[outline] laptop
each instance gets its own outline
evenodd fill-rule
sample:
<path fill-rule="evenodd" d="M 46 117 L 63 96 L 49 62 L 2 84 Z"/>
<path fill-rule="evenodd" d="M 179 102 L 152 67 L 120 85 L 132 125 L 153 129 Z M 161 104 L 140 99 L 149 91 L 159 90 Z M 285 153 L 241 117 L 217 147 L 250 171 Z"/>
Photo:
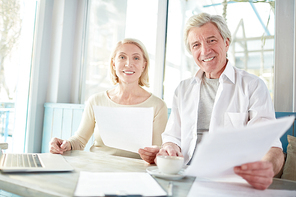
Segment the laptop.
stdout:
<path fill-rule="evenodd" d="M 19 154 L 13 153 L 4 153 L 0 150 L 0 170 L 3 172 L 62 172 L 73 171 L 74 169 L 64 158 L 63 156 L 59 154 L 43 153 L 23 153 Z"/>

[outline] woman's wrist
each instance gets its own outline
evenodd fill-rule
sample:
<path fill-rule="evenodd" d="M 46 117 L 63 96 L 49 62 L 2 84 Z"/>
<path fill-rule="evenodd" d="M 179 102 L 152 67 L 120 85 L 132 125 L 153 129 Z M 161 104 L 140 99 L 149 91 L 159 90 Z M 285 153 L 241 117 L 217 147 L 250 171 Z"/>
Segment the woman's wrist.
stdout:
<path fill-rule="evenodd" d="M 71 151 L 72 149 L 72 145 L 70 141 L 68 141 L 70 149 Z"/>

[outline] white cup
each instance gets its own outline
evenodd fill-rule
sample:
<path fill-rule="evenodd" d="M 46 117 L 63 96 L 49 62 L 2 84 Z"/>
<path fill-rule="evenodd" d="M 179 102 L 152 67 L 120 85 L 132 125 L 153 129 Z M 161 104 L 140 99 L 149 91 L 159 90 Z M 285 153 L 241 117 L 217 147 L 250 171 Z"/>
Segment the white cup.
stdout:
<path fill-rule="evenodd" d="M 165 174 L 177 174 L 182 168 L 184 163 L 184 159 L 183 157 L 171 156 L 165 156 L 161 155 L 157 156 L 157 164 L 159 171 Z"/>

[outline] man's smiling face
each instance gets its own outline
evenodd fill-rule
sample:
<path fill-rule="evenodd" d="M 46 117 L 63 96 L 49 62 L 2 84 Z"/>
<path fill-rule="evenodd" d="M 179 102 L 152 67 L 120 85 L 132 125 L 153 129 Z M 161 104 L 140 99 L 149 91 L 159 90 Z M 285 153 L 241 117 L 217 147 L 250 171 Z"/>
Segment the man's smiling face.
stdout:
<path fill-rule="evenodd" d="M 200 27 L 194 27 L 189 31 L 188 36 L 188 42 L 194 59 L 197 64 L 206 74 L 206 78 L 219 78 L 225 68 L 227 61 L 226 56 L 229 46 L 229 41 L 228 39 L 224 41 L 217 27 L 212 23 L 208 23 Z"/>

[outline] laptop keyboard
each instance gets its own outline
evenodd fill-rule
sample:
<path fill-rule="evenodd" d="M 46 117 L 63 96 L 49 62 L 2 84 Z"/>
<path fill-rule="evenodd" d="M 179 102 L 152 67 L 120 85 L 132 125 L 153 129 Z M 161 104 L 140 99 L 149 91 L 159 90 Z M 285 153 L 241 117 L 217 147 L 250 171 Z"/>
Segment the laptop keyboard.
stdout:
<path fill-rule="evenodd" d="M 13 154 L 9 153 L 11 154 L 6 154 L 6 158 L 4 164 L 5 167 L 42 167 L 41 163 L 37 154 Z"/>

